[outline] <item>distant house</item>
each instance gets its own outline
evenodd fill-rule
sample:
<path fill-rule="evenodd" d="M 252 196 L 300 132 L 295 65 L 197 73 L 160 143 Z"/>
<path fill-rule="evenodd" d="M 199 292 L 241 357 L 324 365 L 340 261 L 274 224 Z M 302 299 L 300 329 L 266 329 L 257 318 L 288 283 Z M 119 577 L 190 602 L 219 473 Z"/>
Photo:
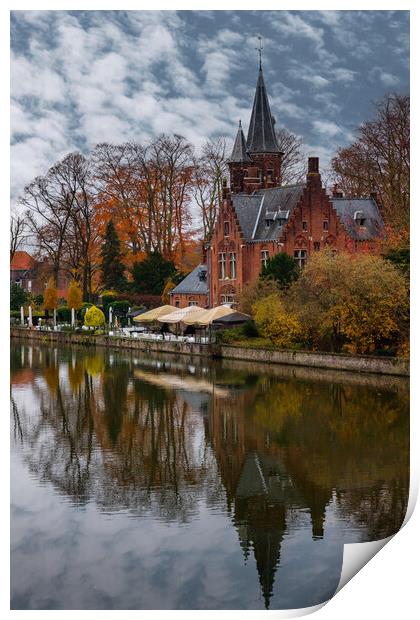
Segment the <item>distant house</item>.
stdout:
<path fill-rule="evenodd" d="M 209 304 L 208 285 L 207 280 L 207 265 L 201 264 L 196 267 L 187 277 L 170 292 L 170 304 L 176 307 L 183 308 L 189 306 L 199 306 L 205 308 L 207 308 Z"/>
<path fill-rule="evenodd" d="M 10 263 L 10 281 L 16 283 L 29 293 L 36 295 L 43 294 L 47 282 L 51 274 L 52 270 L 51 264 L 47 261 L 38 261 L 26 251 L 16 251 Z M 59 300 L 65 300 L 67 296 L 68 279 L 63 270 L 59 270 L 58 285 L 57 291 Z"/>
<path fill-rule="evenodd" d="M 35 294 L 42 292 L 43 286 L 41 286 L 41 290 L 37 290 L 39 287 L 39 283 L 37 279 L 37 263 L 33 257 L 26 251 L 16 251 L 12 259 L 10 266 L 10 281 L 14 282 L 23 288 L 27 292 Z"/>

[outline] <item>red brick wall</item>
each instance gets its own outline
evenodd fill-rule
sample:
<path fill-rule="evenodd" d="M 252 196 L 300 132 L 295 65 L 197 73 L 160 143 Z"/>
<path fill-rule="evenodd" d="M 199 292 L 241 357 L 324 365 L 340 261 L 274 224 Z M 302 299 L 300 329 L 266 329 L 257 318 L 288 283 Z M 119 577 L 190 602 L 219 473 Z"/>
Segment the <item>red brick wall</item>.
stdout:
<path fill-rule="evenodd" d="M 278 241 L 245 243 L 237 217 L 232 206 L 230 198 L 225 199 L 217 221 L 208 256 L 210 300 L 210 308 L 223 303 L 222 295 L 231 295 L 236 299 L 245 284 L 257 279 L 262 269 L 261 254 L 263 250 L 268 250 L 268 256 L 272 257 L 280 252 L 285 252 L 293 258 L 296 250 L 305 250 L 307 259 L 315 251 L 330 247 L 339 251 L 375 253 L 378 249 L 374 241 L 356 241 L 348 235 L 322 186 L 316 158 L 312 158 L 307 177 L 307 185 L 282 234 Z M 229 253 L 236 252 L 237 274 L 235 279 L 228 277 L 223 280 L 219 279 L 219 268 L 218 259 L 220 251 L 226 253 L 227 269 L 229 277 Z M 225 237 L 225 222 L 229 223 L 229 235 Z"/>
<path fill-rule="evenodd" d="M 262 153 L 260 154 L 252 154 L 252 162 L 246 164 L 238 163 L 229 163 L 231 187 L 234 193 L 244 192 L 249 194 L 258 189 L 275 187 L 279 186 L 281 178 L 281 153 Z M 270 169 L 272 173 L 270 177 L 269 173 Z"/>
<path fill-rule="evenodd" d="M 205 294 L 170 294 L 170 305 L 181 308 L 189 307 L 190 302 L 196 302 L 196 306 L 197 305 L 203 308 L 208 308 L 208 296 Z"/>

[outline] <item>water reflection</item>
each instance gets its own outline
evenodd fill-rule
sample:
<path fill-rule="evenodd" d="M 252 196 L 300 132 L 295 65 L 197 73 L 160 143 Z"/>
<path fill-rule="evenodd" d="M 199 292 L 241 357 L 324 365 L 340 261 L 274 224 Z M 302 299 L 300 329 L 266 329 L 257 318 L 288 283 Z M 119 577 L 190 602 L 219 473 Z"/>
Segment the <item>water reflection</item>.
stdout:
<path fill-rule="evenodd" d="M 80 507 L 92 502 L 108 515 L 124 512 L 137 519 L 148 516 L 168 524 L 189 526 L 196 520 L 227 517 L 235 529 L 242 566 L 255 562 L 263 606 L 283 607 L 313 605 L 332 594 L 338 582 L 342 543 L 380 539 L 397 531 L 403 521 L 408 497 L 408 389 L 406 380 L 276 367 L 260 367 L 230 362 L 217 363 L 150 356 L 145 360 L 129 353 L 17 346 L 12 347 L 12 385 L 13 445 L 34 478 Z M 298 554 L 293 570 L 281 548 L 297 539 L 311 555 L 324 541 L 328 518 L 340 537 L 333 550 L 337 561 L 328 586 L 320 587 L 321 573 L 299 583 L 300 592 L 292 596 L 287 585 L 291 578 L 299 582 L 299 571 L 306 567 L 307 557 Z M 236 569 L 231 580 L 249 607 L 259 606 L 253 601 L 246 602 L 246 579 Z M 188 606 L 201 607 L 198 595 L 190 591 Z M 219 548 L 220 562 L 224 562 L 224 550 Z M 25 566 L 16 565 L 15 571 L 25 571 Z"/>

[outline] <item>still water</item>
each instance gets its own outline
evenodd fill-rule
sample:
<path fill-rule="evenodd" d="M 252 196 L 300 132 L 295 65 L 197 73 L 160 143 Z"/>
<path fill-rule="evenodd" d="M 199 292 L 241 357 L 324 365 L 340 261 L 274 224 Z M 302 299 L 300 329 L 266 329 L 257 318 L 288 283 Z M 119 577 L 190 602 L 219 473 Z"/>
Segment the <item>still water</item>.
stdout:
<path fill-rule="evenodd" d="M 12 344 L 11 595 L 13 609 L 285 609 L 316 605 L 332 596 L 339 582 L 344 543 L 376 540 L 397 532 L 404 518 L 409 490 L 409 442 L 408 383 L 406 379 L 224 361 L 218 362 L 172 356 L 146 356 L 129 352 L 28 346 Z"/>

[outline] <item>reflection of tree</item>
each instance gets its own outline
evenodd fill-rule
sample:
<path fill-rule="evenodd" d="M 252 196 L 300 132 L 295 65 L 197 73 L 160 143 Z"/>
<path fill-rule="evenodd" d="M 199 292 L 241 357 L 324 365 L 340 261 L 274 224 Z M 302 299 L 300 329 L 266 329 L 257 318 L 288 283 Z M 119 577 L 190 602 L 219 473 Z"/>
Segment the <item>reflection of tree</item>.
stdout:
<path fill-rule="evenodd" d="M 197 445 L 197 437 L 201 424 L 201 418 L 192 416 L 188 402 L 174 391 L 134 378 L 132 365 L 123 356 L 113 359 L 101 353 L 79 352 L 70 354 L 45 348 L 40 369 L 45 383 L 32 387 L 39 406 L 38 414 L 23 422 L 23 439 L 26 447 L 25 456 L 32 470 L 78 502 L 94 497 L 98 504 L 107 509 L 127 508 L 140 512 L 151 510 L 169 520 L 187 520 L 196 512 L 198 499 L 203 496 L 211 502 L 220 497 L 220 487 L 211 451 L 205 444 Z M 19 420 L 19 407 L 16 403 L 15 420 Z"/>

